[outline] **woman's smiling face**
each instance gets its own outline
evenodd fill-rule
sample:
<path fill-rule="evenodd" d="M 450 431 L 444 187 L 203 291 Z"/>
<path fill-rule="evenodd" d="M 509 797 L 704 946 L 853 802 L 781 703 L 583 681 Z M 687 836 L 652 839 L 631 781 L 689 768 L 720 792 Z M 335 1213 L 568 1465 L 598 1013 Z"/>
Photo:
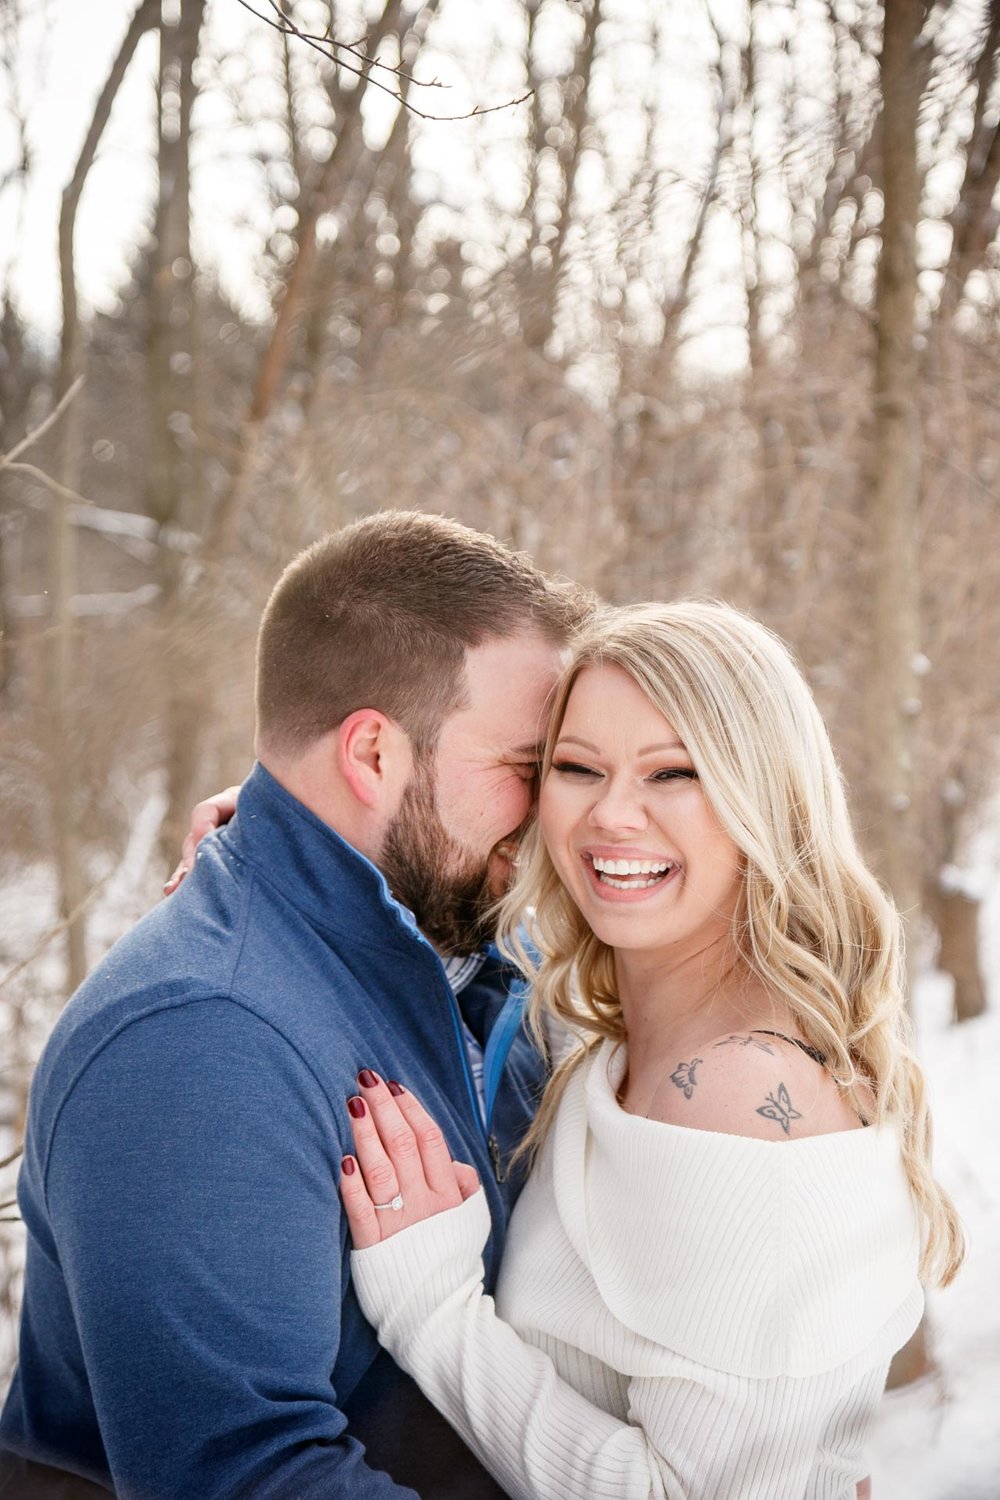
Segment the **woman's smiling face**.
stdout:
<path fill-rule="evenodd" d="M 570 692 L 551 763 L 540 794 L 539 821 L 554 868 L 596 936 L 623 957 L 630 952 L 681 960 L 729 938 L 732 931 L 742 882 L 740 853 L 709 805 L 685 747 L 672 726 L 627 673 L 617 666 L 588 666 L 581 671 Z"/>

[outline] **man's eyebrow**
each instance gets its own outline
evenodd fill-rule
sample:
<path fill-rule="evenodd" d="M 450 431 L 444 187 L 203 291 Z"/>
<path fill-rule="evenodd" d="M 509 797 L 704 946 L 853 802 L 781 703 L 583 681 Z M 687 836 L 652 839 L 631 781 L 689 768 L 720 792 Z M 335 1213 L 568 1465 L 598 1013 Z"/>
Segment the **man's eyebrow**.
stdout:
<path fill-rule="evenodd" d="M 512 748 L 507 753 L 508 758 L 512 760 L 526 760 L 530 759 L 541 760 L 544 752 L 544 741 L 539 741 Z"/>
<path fill-rule="evenodd" d="M 643 747 L 637 752 L 638 756 L 643 756 L 666 751 L 678 750 L 684 751 L 686 747 L 677 739 Z M 582 738 L 570 735 L 560 735 L 558 743 L 572 743 L 600 754 L 600 747 Z"/>

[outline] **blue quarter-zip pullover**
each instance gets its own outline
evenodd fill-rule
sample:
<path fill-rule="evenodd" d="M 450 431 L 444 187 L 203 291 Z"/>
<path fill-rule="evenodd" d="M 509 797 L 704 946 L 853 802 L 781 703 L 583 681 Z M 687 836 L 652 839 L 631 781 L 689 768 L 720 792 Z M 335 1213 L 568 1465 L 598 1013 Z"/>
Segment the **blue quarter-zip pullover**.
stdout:
<path fill-rule="evenodd" d="M 28 1242 L 19 1367 L 0 1422 L 0 1442 L 15 1452 L 106 1484 L 123 1500 L 333 1500 L 415 1495 L 367 1461 L 357 1432 L 398 1457 L 424 1444 L 430 1409 L 381 1352 L 352 1295 L 337 1184 L 342 1155 L 352 1148 L 345 1103 L 363 1066 L 410 1087 L 442 1126 L 455 1157 L 475 1164 L 486 1188 L 494 1224 L 486 1275 L 495 1276 L 515 1186 L 496 1171 L 530 1123 L 542 1081 L 541 1061 L 504 1004 L 517 976 L 493 953 L 462 997 L 463 1013 L 487 1052 L 487 1074 L 500 1081 L 485 1128 L 471 1086 L 458 1009 L 439 959 L 374 867 L 258 766 L 243 787 L 236 820 L 202 846 L 194 870 L 180 890 L 119 942 L 77 992 L 56 1027 L 33 1081 L 19 1196 Z"/>

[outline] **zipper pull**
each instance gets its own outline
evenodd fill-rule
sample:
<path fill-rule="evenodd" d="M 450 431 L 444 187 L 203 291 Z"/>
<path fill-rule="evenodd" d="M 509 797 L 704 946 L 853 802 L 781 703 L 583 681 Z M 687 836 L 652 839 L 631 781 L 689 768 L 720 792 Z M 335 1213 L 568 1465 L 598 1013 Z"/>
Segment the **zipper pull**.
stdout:
<path fill-rule="evenodd" d="M 493 1163 L 495 1178 L 498 1184 L 504 1182 L 505 1178 L 505 1173 L 502 1161 L 499 1145 L 494 1134 L 490 1134 L 488 1141 L 489 1152 Z"/>

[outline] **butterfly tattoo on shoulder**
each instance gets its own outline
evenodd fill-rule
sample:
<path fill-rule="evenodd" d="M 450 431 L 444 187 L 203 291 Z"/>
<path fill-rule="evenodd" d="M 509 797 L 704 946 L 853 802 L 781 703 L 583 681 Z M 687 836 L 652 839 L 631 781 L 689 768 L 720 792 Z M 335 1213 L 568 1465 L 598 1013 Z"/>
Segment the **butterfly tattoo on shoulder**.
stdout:
<path fill-rule="evenodd" d="M 779 1083 L 776 1093 L 768 1094 L 764 1105 L 756 1109 L 756 1113 L 779 1124 L 784 1134 L 788 1136 L 790 1132 L 790 1122 L 802 1118 L 801 1113 L 792 1107 L 787 1089 L 783 1083 Z"/>
<path fill-rule="evenodd" d="M 680 1062 L 675 1070 L 670 1076 L 671 1082 L 678 1088 L 683 1091 L 685 1099 L 691 1100 L 697 1082 L 696 1075 L 696 1069 L 702 1062 L 702 1058 L 696 1057 L 690 1063 Z"/>

